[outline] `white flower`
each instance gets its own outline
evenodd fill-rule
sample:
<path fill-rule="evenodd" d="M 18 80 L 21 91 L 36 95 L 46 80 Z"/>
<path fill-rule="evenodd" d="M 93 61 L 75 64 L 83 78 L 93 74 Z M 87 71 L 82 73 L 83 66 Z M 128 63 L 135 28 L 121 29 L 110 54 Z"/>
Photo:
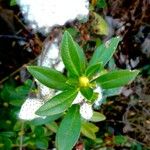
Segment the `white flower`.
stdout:
<path fill-rule="evenodd" d="M 87 120 L 91 119 L 92 115 L 93 117 L 93 112 L 92 105 L 87 103 L 83 103 L 80 107 L 80 113 L 83 118 Z"/>
<path fill-rule="evenodd" d="M 42 95 L 42 99 L 45 101 L 46 101 L 51 98 L 55 95 L 55 90 L 54 89 L 50 89 L 50 88 L 44 85 L 37 81 L 36 81 L 38 85 L 39 89 L 39 93 L 41 97 Z"/>
<path fill-rule="evenodd" d="M 43 52 L 38 59 L 38 65 L 41 66 L 52 68 L 53 68 L 59 71 L 63 72 L 64 68 L 64 65 L 62 61 L 61 60 L 59 51 L 58 40 L 59 42 L 58 38 L 55 38 L 53 42 L 54 43 L 47 42 L 44 47 Z M 37 80 L 35 80 L 38 86 L 39 90 L 40 97 L 41 95 L 43 100 L 44 98 L 44 101 L 54 96 L 55 94 L 55 90 L 48 87 L 47 87 L 41 83 Z"/>
<path fill-rule="evenodd" d="M 62 61 L 61 59 L 58 64 L 55 65 L 55 69 L 61 72 L 63 72 L 65 67 L 63 62 Z"/>
<path fill-rule="evenodd" d="M 41 102 L 39 99 L 35 98 L 27 98 L 23 105 L 22 106 L 20 111 L 18 117 L 23 120 L 31 120 L 39 117 L 41 117 L 35 114 L 35 113 L 44 103 L 45 102 Z M 44 116 L 43 118 L 45 118 Z"/>
<path fill-rule="evenodd" d="M 57 64 L 58 61 L 60 61 L 59 47 L 58 44 L 59 44 L 58 42 L 58 38 L 55 38 L 55 41 L 52 43 L 49 42 L 45 43 L 45 45 L 42 53 L 38 59 L 38 65 L 41 66 L 49 67 L 49 68 L 53 67 L 54 64 Z"/>
<path fill-rule="evenodd" d="M 78 94 L 74 100 L 72 104 L 78 104 L 82 102 L 83 102 L 84 98 L 84 97 L 79 91 Z"/>
<path fill-rule="evenodd" d="M 102 100 L 102 90 L 100 86 L 97 86 L 95 90 L 93 91 L 97 93 L 98 93 L 98 97 L 94 104 L 97 106 L 100 106 L 102 102 L 103 98 Z"/>
<path fill-rule="evenodd" d="M 23 14 L 26 15 L 27 18 L 30 22 L 33 28 L 39 28 L 43 28 L 43 27 L 47 29 L 47 28 L 52 27 L 56 25 L 64 25 L 66 22 L 75 20 L 76 18 L 81 19 L 88 15 L 89 11 L 88 8 L 89 4 L 88 0 L 18 0 L 19 5 L 20 4 Z"/>

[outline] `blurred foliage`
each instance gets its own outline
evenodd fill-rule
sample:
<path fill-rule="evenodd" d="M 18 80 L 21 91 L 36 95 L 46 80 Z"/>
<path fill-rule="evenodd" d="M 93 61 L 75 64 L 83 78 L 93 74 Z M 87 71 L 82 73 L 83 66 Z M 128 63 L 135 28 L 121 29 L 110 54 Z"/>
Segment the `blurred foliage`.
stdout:
<path fill-rule="evenodd" d="M 92 2 L 91 2 L 93 6 L 95 6 L 99 8 L 106 8 L 107 6 L 107 4 L 105 0 L 92 0 Z"/>
<path fill-rule="evenodd" d="M 32 80 L 27 80 L 23 85 L 19 86 L 18 87 L 14 80 L 13 82 L 12 80 L 3 85 L 0 91 L 0 107 L 1 105 L 0 114 L 1 112 L 0 119 L 1 120 L 0 127 L 0 149 L 2 150 L 17 149 L 21 146 L 21 138 L 23 138 L 23 147 L 25 147 L 28 149 L 47 149 L 48 147 L 49 136 L 52 135 L 52 131 L 48 128 L 42 126 L 38 126 L 39 123 L 38 120 L 33 120 L 33 122 L 24 122 L 20 120 L 19 120 L 17 115 L 19 111 L 21 106 L 28 94 L 32 84 Z M 45 122 L 49 121 L 53 121 L 53 119 L 48 119 L 43 121 Z M 43 123 L 39 120 L 41 125 Z M 52 126 L 54 125 L 50 125 L 48 126 Z"/>
<path fill-rule="evenodd" d="M 15 6 L 17 4 L 16 0 L 11 0 L 10 2 L 10 6 Z"/>

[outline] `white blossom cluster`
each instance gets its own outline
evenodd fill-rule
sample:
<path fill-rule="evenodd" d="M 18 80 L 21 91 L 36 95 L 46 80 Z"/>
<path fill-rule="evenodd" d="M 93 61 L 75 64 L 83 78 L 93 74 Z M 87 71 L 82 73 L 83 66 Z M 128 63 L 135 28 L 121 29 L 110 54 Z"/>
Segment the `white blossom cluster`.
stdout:
<path fill-rule="evenodd" d="M 63 25 L 67 22 L 74 21 L 72 20 L 78 19 L 78 20 L 82 19 L 88 15 L 89 11 L 88 6 L 89 8 L 89 4 L 88 0 L 18 0 L 18 4 L 21 6 L 22 12 L 26 17 L 32 27 L 33 28 L 37 29 L 44 28 L 48 31 L 50 28 L 56 25 Z"/>
<path fill-rule="evenodd" d="M 36 115 L 35 113 L 37 110 L 38 109 L 44 104 L 40 99 L 34 98 L 27 98 L 23 105 L 22 106 L 20 112 L 18 116 L 20 119 L 27 120 L 32 120 L 32 119 L 40 117 L 41 116 Z"/>
<path fill-rule="evenodd" d="M 19 116 L 20 119 L 27 120 L 31 120 L 39 117 L 41 117 L 35 114 L 35 113 L 44 103 L 46 101 L 52 97 L 56 94 L 56 91 L 47 87 L 41 83 L 39 81 L 35 80 L 38 86 L 38 89 L 39 91 L 36 98 L 31 98 L 29 97 L 27 98 L 22 106 L 18 116 Z M 59 41 L 56 37 L 56 39 L 54 39 L 53 43 L 47 42 L 46 43 L 43 49 L 43 51 L 42 53 L 38 59 L 38 66 L 43 66 L 51 68 L 54 68 L 59 71 L 63 72 L 64 68 L 64 65 L 60 57 L 59 48 Z"/>
<path fill-rule="evenodd" d="M 82 117 L 83 118 L 87 120 L 90 120 L 91 119 L 93 115 L 93 111 L 92 104 L 89 104 L 83 95 L 79 92 L 77 96 L 73 102 L 72 104 L 80 104 L 80 113 Z M 98 94 L 98 96 L 94 103 L 94 104 L 98 106 L 101 105 L 102 101 L 102 90 L 100 86 L 97 86 L 94 90 L 94 92 Z"/>

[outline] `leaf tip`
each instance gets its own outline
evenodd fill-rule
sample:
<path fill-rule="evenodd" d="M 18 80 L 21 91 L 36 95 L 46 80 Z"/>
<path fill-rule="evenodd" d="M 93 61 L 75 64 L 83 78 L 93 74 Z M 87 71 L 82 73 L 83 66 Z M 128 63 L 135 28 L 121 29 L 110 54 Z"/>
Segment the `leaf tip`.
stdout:
<path fill-rule="evenodd" d="M 30 72 L 34 67 L 35 66 L 26 66 L 27 70 Z"/>
<path fill-rule="evenodd" d="M 41 109 L 40 111 L 40 107 L 39 109 L 35 111 L 35 114 L 39 116 L 44 116 L 46 115 L 43 115 Z"/>
<path fill-rule="evenodd" d="M 131 71 L 135 76 L 136 77 L 140 72 L 140 70 L 131 70 Z"/>
<path fill-rule="evenodd" d="M 66 30 L 64 32 L 64 36 L 69 36 L 67 35 L 71 36 L 69 32 Z"/>
<path fill-rule="evenodd" d="M 116 38 L 119 42 L 122 41 L 122 37 L 121 36 L 117 36 Z"/>

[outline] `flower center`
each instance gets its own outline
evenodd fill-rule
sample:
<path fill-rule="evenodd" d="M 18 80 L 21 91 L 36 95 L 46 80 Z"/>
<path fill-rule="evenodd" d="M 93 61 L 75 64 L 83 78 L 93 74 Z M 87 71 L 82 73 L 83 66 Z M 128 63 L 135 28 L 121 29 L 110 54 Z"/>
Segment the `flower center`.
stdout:
<path fill-rule="evenodd" d="M 79 86 L 82 87 L 89 87 L 89 79 L 87 77 L 83 76 L 79 78 Z"/>

